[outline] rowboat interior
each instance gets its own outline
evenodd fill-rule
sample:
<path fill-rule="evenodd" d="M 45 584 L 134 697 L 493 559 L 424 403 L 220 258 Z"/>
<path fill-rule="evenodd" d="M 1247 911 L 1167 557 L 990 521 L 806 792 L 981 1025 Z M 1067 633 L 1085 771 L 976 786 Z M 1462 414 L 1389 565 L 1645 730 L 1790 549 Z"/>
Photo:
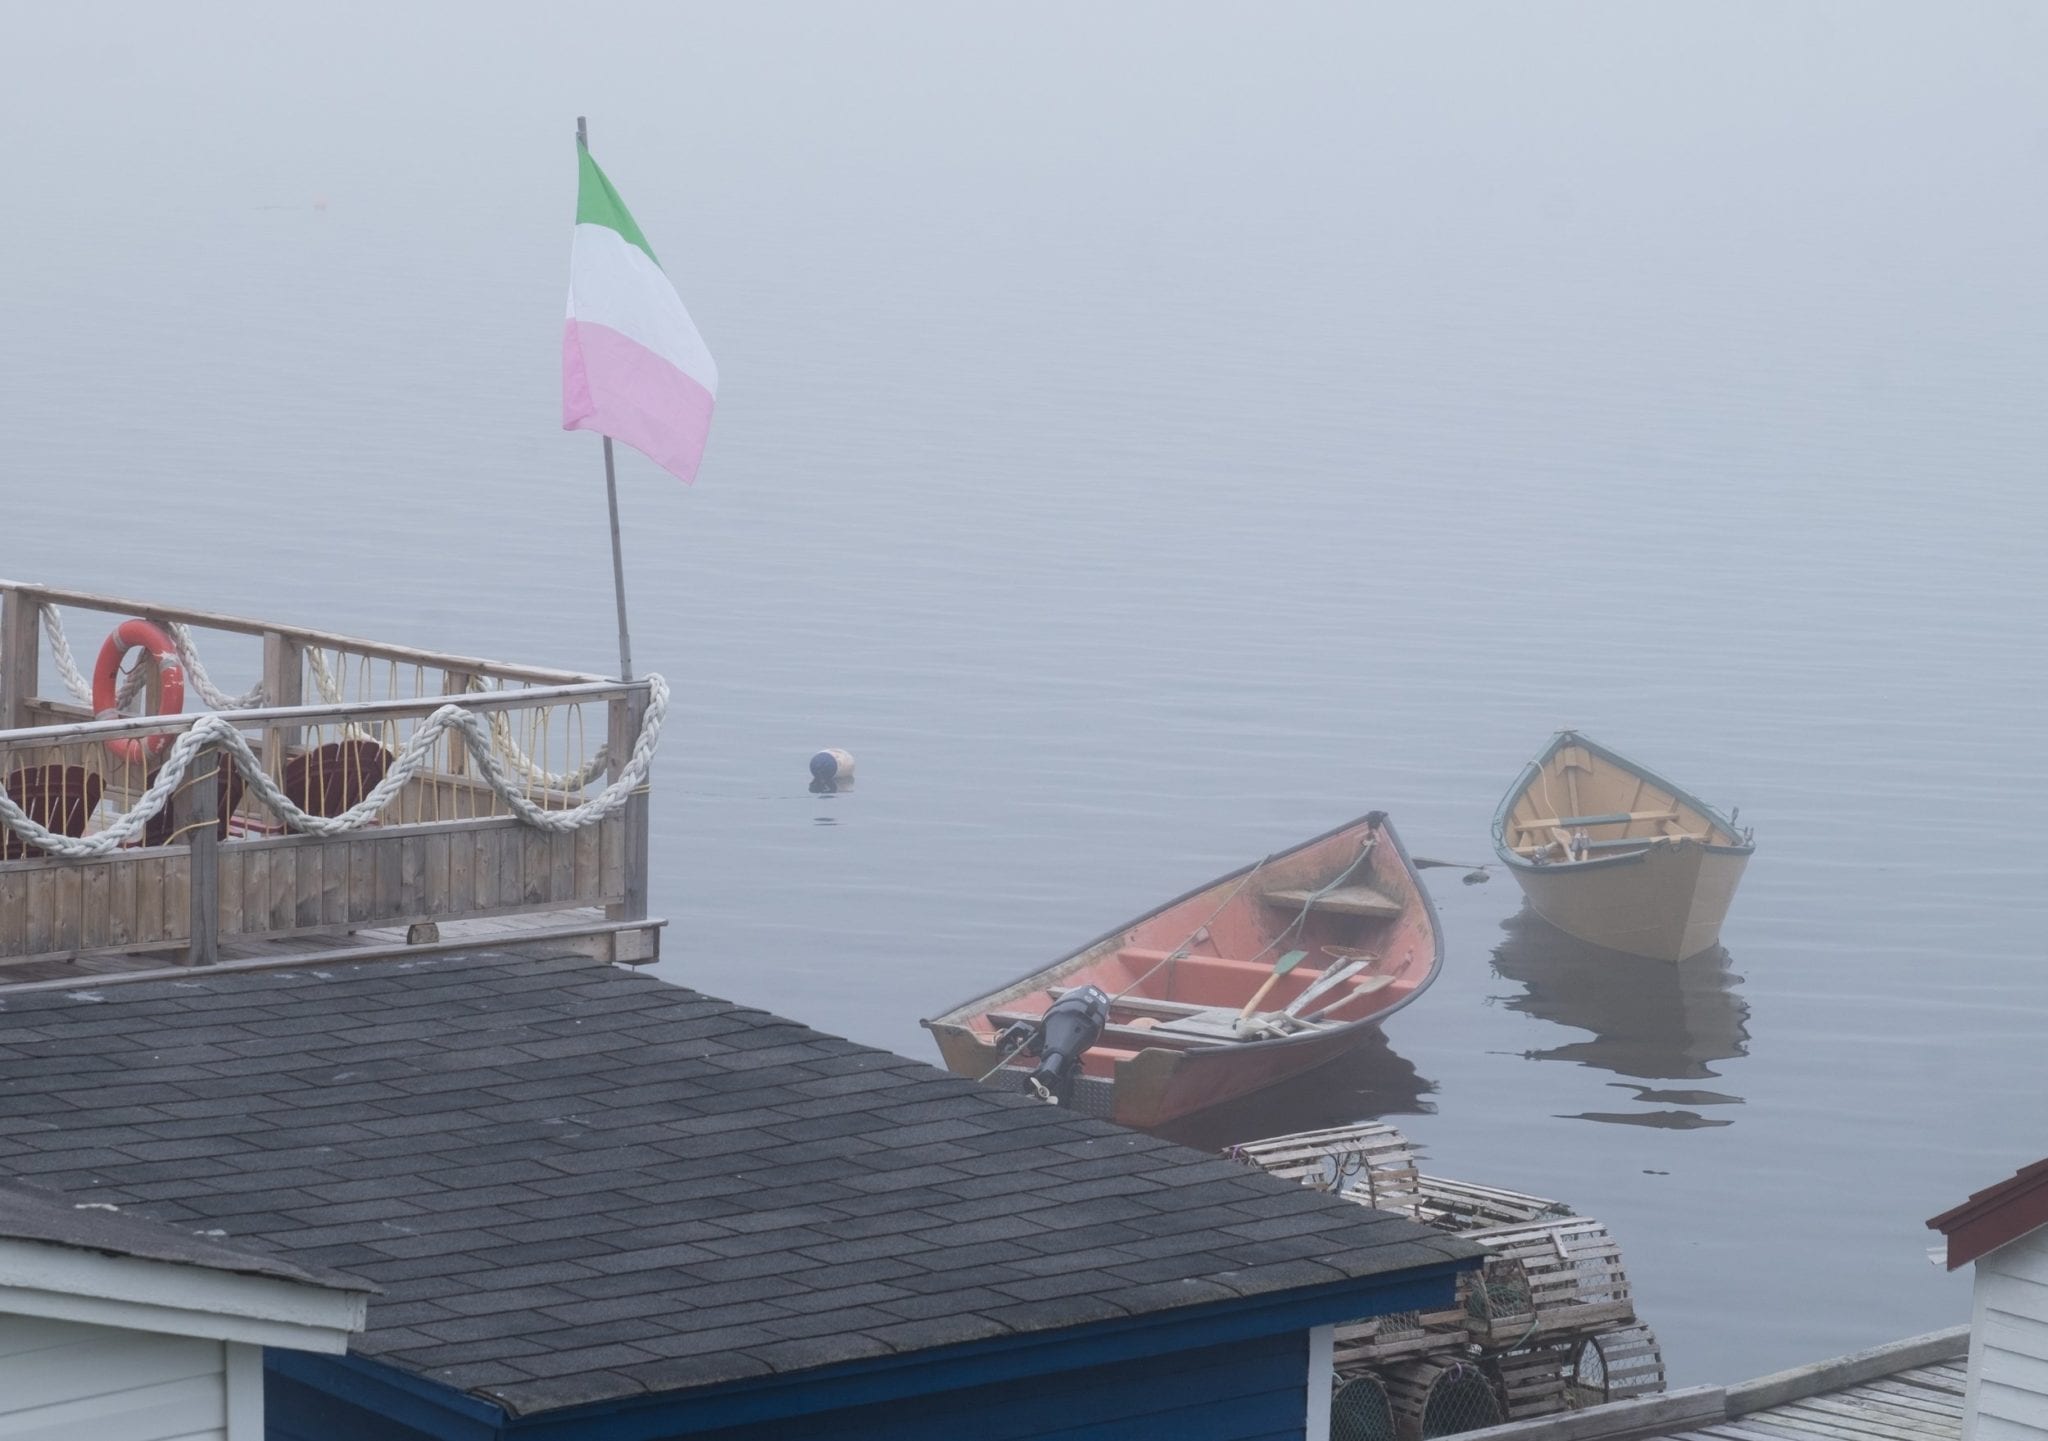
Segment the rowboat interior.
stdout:
<path fill-rule="evenodd" d="M 1083 1057 L 1082 1078 L 1111 1080 L 1117 1065 L 1145 1049 L 1209 1049 L 1322 1033 L 1387 1013 L 1430 981 L 1437 953 L 1426 907 L 1413 902 L 1411 876 L 1395 844 L 1367 820 L 1196 892 L 1007 990 L 962 1008 L 937 1022 L 965 1023 L 983 1044 L 1009 1050 L 1007 1039 L 1035 1027 L 1055 1000 L 1091 985 L 1111 996 L 1109 1023 Z M 1276 980 L 1273 973 L 1295 952 L 1302 953 Z M 1240 1018 L 1254 996 L 1258 1002 L 1248 1022 Z"/>
<path fill-rule="evenodd" d="M 1560 864 L 1599 859 L 1687 841 L 1720 846 L 1741 846 L 1743 840 L 1701 807 L 1647 777 L 1622 766 L 1582 744 L 1568 743 L 1556 747 L 1541 759 L 1506 815 L 1506 845 L 1517 855 L 1537 864 Z"/>

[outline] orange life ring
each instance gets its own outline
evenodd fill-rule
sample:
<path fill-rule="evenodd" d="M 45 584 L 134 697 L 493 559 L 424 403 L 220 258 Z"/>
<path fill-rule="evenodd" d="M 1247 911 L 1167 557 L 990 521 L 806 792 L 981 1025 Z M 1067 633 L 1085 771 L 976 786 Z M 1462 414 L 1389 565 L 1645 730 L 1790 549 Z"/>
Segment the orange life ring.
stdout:
<path fill-rule="evenodd" d="M 129 649 L 140 647 L 155 661 L 160 687 L 160 715 L 173 716 L 183 712 L 184 678 L 176 647 L 160 628 L 138 617 L 124 621 L 105 640 L 96 663 L 93 687 L 93 706 L 97 719 L 118 719 L 118 682 L 121 663 Z M 105 742 L 110 754 L 119 761 L 141 764 L 160 756 L 173 742 L 170 734 L 158 734 L 140 738 L 117 738 Z"/>

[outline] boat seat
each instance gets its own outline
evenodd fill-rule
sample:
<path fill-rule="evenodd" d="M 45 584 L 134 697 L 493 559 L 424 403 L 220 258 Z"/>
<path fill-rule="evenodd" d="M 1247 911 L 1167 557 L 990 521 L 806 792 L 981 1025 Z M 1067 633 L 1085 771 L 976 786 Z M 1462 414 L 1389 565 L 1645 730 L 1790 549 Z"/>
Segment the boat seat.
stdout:
<path fill-rule="evenodd" d="M 1303 887 L 1265 892 L 1262 898 L 1266 903 L 1299 911 L 1303 908 L 1345 916 L 1387 920 L 1399 918 L 1406 909 L 1402 904 L 1381 892 L 1365 885 L 1346 885 L 1317 895 L 1314 888 Z"/>
<path fill-rule="evenodd" d="M 1598 851 L 1622 849 L 1632 847 L 1646 847 L 1661 843 L 1669 843 L 1686 840 L 1705 841 L 1710 838 L 1705 834 L 1687 832 L 1672 834 L 1589 841 L 1584 848 L 1589 851 Z"/>
<path fill-rule="evenodd" d="M 1659 811 L 1616 813 L 1538 819 L 1516 823 L 1518 829 L 1526 832 L 1558 828 L 1568 829 L 1589 826 L 1672 820 L 1680 818 L 1676 810 Z"/>
<path fill-rule="evenodd" d="M 285 762 L 281 785 L 287 797 L 302 810 L 326 818 L 340 816 L 358 803 L 384 779 L 392 753 L 373 740 L 358 739 L 325 744 Z"/>
<path fill-rule="evenodd" d="M 1168 1019 L 1199 1014 L 1215 1007 L 1188 1002 L 1181 1002 L 1142 997 L 1125 997 L 1112 1000 L 1112 1011 L 1127 1011 L 1133 1014 Z M 1075 988 L 1054 987 L 1050 992 L 1056 1000 L 1072 993 Z"/>
<path fill-rule="evenodd" d="M 48 830 L 73 839 L 84 836 L 89 817 L 103 796 L 103 779 L 80 766 L 47 765 L 14 770 L 5 777 L 5 790 L 31 819 Z M 10 860 L 43 857 L 46 851 L 17 837 L 12 831 L 0 827 L 0 859 Z"/>
<path fill-rule="evenodd" d="M 215 829 L 217 838 L 226 839 L 245 794 L 246 782 L 240 771 L 224 754 L 219 759 L 219 770 L 215 779 L 216 815 Z M 151 847 L 167 845 L 178 839 L 174 807 L 168 805 L 145 825 L 144 844 Z M 147 780 L 153 784 L 160 767 L 152 766 L 147 773 Z M 221 776 L 225 776 L 225 794 Z"/>

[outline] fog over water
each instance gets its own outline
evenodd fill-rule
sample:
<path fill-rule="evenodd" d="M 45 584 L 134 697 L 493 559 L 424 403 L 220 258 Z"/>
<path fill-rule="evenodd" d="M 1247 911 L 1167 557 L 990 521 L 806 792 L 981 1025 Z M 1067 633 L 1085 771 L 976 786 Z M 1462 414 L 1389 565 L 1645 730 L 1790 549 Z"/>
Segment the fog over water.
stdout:
<path fill-rule="evenodd" d="M 1758 851 L 1711 963 L 1653 977 L 1590 966 L 1522 916 L 1513 886 L 1430 872 L 1449 942 L 1442 980 L 1389 1024 L 1389 1050 L 1259 1113 L 1277 1127 L 1392 1108 L 1444 1174 L 1561 1197 L 1612 1226 L 1677 1384 L 1735 1379 L 1968 1319 L 1967 1282 L 1927 1265 L 1924 1218 L 2048 1152 L 2048 895 L 2041 859 L 2048 440 L 2048 12 L 2029 4 L 349 6 L 9 6 L 1 94 L 0 573 L 537 662 L 608 670 L 615 647 L 598 442 L 557 428 L 575 115 L 690 305 L 723 373 L 710 451 L 693 490 L 621 453 L 636 661 L 669 677 L 677 702 L 654 785 L 654 889 L 668 977 L 929 1059 L 917 1018 L 1046 960 L 1212 875 L 1378 807 L 1417 853 L 1482 861 L 1498 796 L 1552 729 L 1577 725 L 1754 824 Z M 804 761 L 827 744 L 859 757 L 856 790 L 810 795 Z"/>

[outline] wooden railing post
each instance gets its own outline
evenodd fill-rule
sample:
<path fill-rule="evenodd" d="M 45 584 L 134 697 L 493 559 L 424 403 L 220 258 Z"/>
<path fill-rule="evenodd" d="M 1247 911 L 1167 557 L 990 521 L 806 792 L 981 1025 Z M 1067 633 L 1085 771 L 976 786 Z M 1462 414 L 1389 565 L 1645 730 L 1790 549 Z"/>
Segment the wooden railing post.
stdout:
<path fill-rule="evenodd" d="M 37 691 L 40 636 L 38 600 L 32 594 L 10 587 L 0 592 L 0 719 L 9 730 L 31 725 L 29 706 Z"/>
<path fill-rule="evenodd" d="M 650 798 L 645 787 L 631 796 L 620 813 L 623 823 L 624 903 L 607 907 L 608 919 L 638 921 L 648 918 L 648 853 Z M 644 682 L 613 698 L 608 707 L 608 778 L 615 781 L 622 772 L 639 735 L 647 704 L 648 690 Z"/>
<path fill-rule="evenodd" d="M 220 752 L 209 747 L 196 754 L 173 811 L 176 828 L 189 848 L 190 886 L 188 964 L 213 965 L 219 958 L 220 886 L 218 843 L 219 769 L 226 761 Z"/>
<path fill-rule="evenodd" d="M 263 634 L 263 683 L 266 706 L 270 708 L 293 707 L 303 704 L 304 680 L 304 647 L 296 637 L 272 630 Z M 300 743 L 302 732 L 297 726 L 274 726 L 265 730 L 264 755 L 265 770 L 274 778 L 281 778 L 288 753 Z"/>

